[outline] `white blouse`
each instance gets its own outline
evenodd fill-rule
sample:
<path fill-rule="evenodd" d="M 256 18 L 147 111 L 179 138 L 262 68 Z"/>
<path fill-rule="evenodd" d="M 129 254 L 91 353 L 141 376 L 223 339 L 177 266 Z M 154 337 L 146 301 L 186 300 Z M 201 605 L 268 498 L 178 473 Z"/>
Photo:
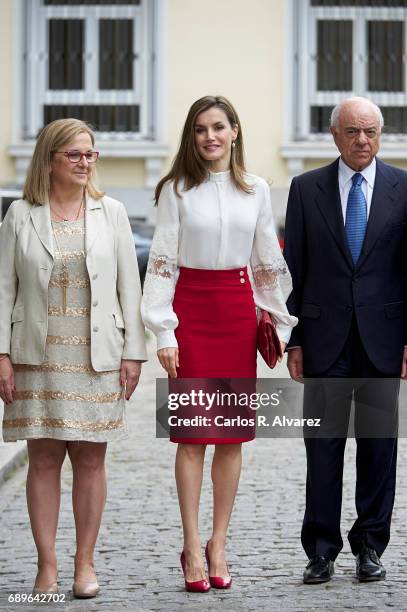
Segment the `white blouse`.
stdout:
<path fill-rule="evenodd" d="M 274 228 L 269 187 L 262 178 L 252 175 L 246 175 L 246 180 L 253 188 L 253 193 L 249 194 L 237 189 L 230 176 L 230 171 L 214 173 L 210 172 L 207 180 L 196 187 L 184 192 L 181 182 L 178 188 L 181 198 L 174 193 L 173 182 L 168 182 L 163 186 L 158 203 L 157 222 L 149 258 L 141 308 L 143 322 L 157 337 L 157 348 L 178 347 L 174 331 L 179 324 L 172 305 L 179 267 L 220 270 L 243 268 L 250 264 L 253 278 L 252 285 L 255 304 L 272 315 L 281 341 L 288 342 L 292 329 L 297 323 L 297 319 L 288 313 L 285 301 L 291 291 L 291 277 L 281 251 Z"/>

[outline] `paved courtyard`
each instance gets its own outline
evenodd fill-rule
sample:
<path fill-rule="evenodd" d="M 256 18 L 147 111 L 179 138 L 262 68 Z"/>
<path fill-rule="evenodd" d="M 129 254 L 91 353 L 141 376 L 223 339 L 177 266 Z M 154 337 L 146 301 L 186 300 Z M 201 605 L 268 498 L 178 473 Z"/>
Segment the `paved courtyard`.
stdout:
<path fill-rule="evenodd" d="M 63 497 L 58 538 L 59 574 L 61 590 L 67 593 L 67 603 L 46 605 L 47 610 L 113 611 L 130 610 L 134 611 L 221 610 L 226 612 L 260 610 L 306 611 L 407 609 L 407 440 L 401 440 L 399 452 L 398 486 L 391 542 L 383 557 L 389 578 L 382 583 L 360 584 L 354 579 L 354 561 L 347 542 L 335 566 L 335 576 L 331 582 L 321 586 L 304 586 L 301 577 L 306 560 L 299 540 L 304 501 L 305 456 L 302 439 L 261 439 L 244 447 L 244 468 L 228 542 L 228 557 L 234 582 L 230 591 L 223 592 L 212 589 L 208 594 L 190 594 L 185 592 L 179 562 L 181 532 L 173 473 L 175 446 L 163 439 L 155 439 L 155 377 L 162 375 L 153 355 L 144 368 L 141 382 L 135 397 L 128 405 L 128 419 L 131 436 L 124 442 L 110 444 L 108 461 L 109 494 L 95 560 L 101 591 L 97 599 L 85 601 L 72 600 L 69 591 L 72 583 L 74 530 L 70 498 L 71 472 L 67 462 L 63 475 Z M 37 610 L 42 606 L 9 604 L 7 600 L 8 592 L 30 592 L 36 572 L 34 546 L 29 528 L 25 500 L 25 465 L 0 487 L 0 610 Z M 354 515 L 353 498 L 354 476 L 354 442 L 350 441 L 347 448 L 342 532 L 346 535 Z M 200 521 L 203 542 L 210 531 L 210 511 L 211 505 L 209 463 L 207 459 Z"/>

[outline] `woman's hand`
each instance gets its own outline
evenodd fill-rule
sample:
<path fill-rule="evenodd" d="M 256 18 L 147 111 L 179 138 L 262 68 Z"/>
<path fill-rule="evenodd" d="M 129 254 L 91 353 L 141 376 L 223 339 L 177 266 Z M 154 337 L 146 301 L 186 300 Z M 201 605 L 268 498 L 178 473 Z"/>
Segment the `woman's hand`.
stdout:
<path fill-rule="evenodd" d="M 284 353 L 287 343 L 283 341 L 280 341 L 281 351 L 282 353 L 281 357 L 279 357 L 278 361 L 280 362 L 282 361 L 284 357 Z"/>
<path fill-rule="evenodd" d="M 7 405 L 13 402 L 14 393 L 16 390 L 14 379 L 14 374 L 12 365 L 9 357 L 7 356 L 0 359 L 0 397 L 3 401 L 5 405 Z"/>
<path fill-rule="evenodd" d="M 157 355 L 161 365 L 166 371 L 171 378 L 177 378 L 177 369 L 179 366 L 179 353 L 178 348 L 172 347 L 167 347 L 169 348 L 164 348 L 157 351 Z"/>
<path fill-rule="evenodd" d="M 125 387 L 125 399 L 129 400 L 131 397 L 138 384 L 142 366 L 142 362 L 134 360 L 122 360 L 121 364 L 120 377 L 120 384 Z"/>

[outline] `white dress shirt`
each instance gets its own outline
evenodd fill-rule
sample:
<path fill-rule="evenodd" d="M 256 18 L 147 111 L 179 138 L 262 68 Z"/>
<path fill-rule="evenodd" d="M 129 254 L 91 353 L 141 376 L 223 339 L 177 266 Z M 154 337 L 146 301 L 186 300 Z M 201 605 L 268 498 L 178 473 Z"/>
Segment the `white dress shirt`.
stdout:
<path fill-rule="evenodd" d="M 145 325 L 156 334 L 158 349 L 177 346 L 174 330 L 178 327 L 178 320 L 172 305 L 179 267 L 218 270 L 244 268 L 250 263 L 253 279 L 252 284 L 255 304 L 273 315 L 281 342 L 287 342 L 298 320 L 287 312 L 285 300 L 291 290 L 291 278 L 282 254 L 274 228 L 268 183 L 253 175 L 246 175 L 246 180 L 253 188 L 253 193 L 248 194 L 236 188 L 229 171 L 217 173 L 209 173 L 208 178 L 198 186 L 184 192 L 181 182 L 178 188 L 181 198 L 175 194 L 172 181 L 165 184 L 159 198 L 157 220 L 144 287 L 141 310 Z"/>
<path fill-rule="evenodd" d="M 346 217 L 347 203 L 350 190 L 352 186 L 352 178 L 356 172 L 356 171 L 347 166 L 344 161 L 340 157 L 338 168 L 338 178 L 340 195 L 343 218 L 345 225 Z M 374 185 L 376 172 L 376 160 L 375 157 L 369 166 L 359 172 L 364 178 L 361 185 L 362 191 L 365 197 L 367 205 L 367 220 L 369 216 Z"/>

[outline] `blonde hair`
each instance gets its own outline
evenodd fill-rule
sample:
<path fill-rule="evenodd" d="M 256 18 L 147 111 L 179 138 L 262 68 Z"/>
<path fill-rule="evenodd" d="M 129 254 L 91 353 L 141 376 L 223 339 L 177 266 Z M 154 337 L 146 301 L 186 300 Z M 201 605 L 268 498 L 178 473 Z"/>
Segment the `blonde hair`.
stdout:
<path fill-rule="evenodd" d="M 243 138 L 242 131 L 237 113 L 231 103 L 224 96 L 205 96 L 194 102 L 190 108 L 183 129 L 180 146 L 169 172 L 158 183 L 155 192 L 155 203 L 157 204 L 162 188 L 167 181 L 173 180 L 175 193 L 179 196 L 178 187 L 179 182 L 183 179 L 184 183 L 184 190 L 188 190 L 201 184 L 208 177 L 208 163 L 198 153 L 195 142 L 195 126 L 198 115 L 213 107 L 218 108 L 224 112 L 231 127 L 238 126 L 238 133 L 231 151 L 230 171 L 232 180 L 238 189 L 247 193 L 253 193 L 253 188 L 245 181 L 245 169 Z"/>
<path fill-rule="evenodd" d="M 72 118 L 55 120 L 42 128 L 38 135 L 33 155 L 31 160 L 23 190 L 23 199 L 33 204 L 43 204 L 48 202 L 49 195 L 51 188 L 51 181 L 50 166 L 53 154 L 62 147 L 68 145 L 74 137 L 85 132 L 90 136 L 93 147 L 95 142 L 95 137 L 93 132 L 89 126 L 84 122 L 80 120 Z M 95 164 L 93 164 L 85 190 L 91 198 L 96 199 L 103 197 L 104 193 L 97 188 L 96 181 L 96 171 Z"/>

